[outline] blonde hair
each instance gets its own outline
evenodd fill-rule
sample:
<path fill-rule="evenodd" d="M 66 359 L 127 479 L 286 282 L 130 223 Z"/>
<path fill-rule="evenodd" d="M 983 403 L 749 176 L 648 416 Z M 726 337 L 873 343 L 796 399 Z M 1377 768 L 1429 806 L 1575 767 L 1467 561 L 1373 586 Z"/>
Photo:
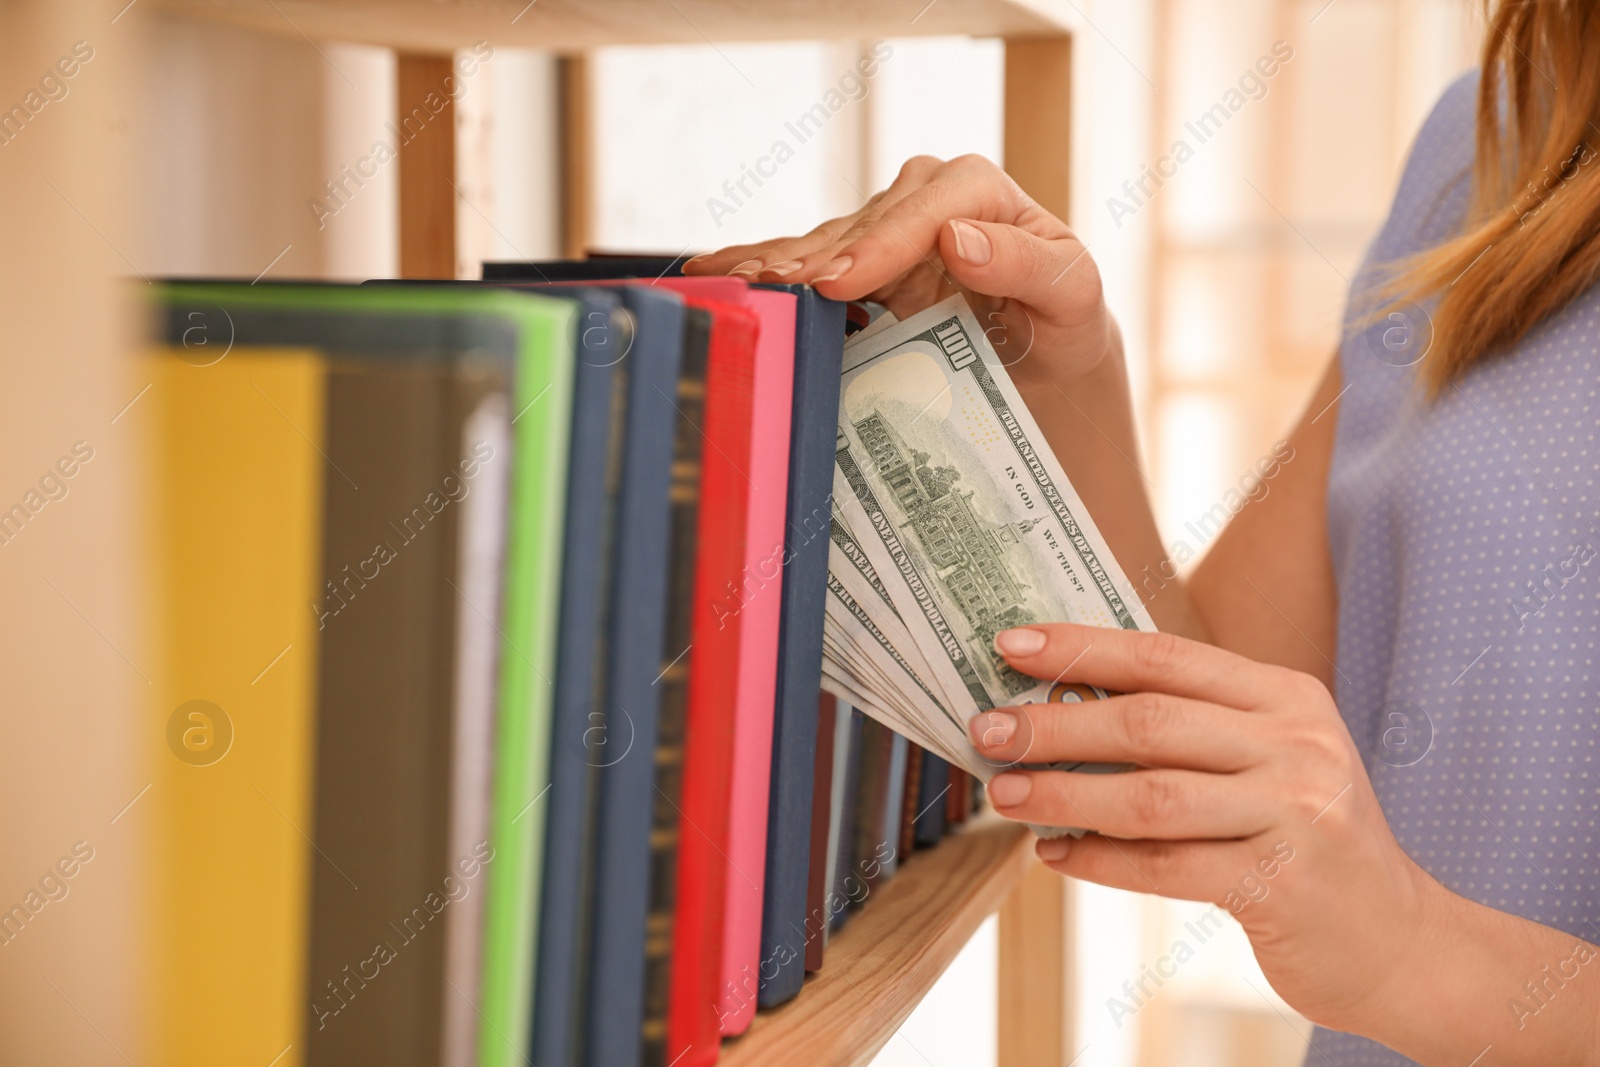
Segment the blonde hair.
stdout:
<path fill-rule="evenodd" d="M 1600 266 L 1600 167 L 1594 166 L 1600 127 L 1600 1 L 1585 0 L 1485 0 L 1487 31 L 1482 51 L 1471 206 L 1461 235 L 1392 266 L 1393 281 L 1381 290 L 1388 303 L 1438 296 L 1431 349 L 1419 369 L 1425 388 L 1435 397 L 1475 364 L 1505 352 L 1537 325 L 1590 287 Z"/>

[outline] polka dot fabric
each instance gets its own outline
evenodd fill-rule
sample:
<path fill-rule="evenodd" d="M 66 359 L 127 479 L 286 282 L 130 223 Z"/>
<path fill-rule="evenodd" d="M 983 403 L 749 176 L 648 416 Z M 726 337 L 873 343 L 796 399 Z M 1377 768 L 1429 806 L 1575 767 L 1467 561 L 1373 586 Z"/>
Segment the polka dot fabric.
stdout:
<path fill-rule="evenodd" d="M 1600 303 L 1593 288 L 1503 357 L 1478 366 L 1432 405 L 1421 398 L 1416 379 L 1428 341 L 1427 309 L 1411 307 L 1362 331 L 1347 329 L 1340 356 L 1344 384 L 1328 492 L 1328 520 L 1340 598 L 1336 697 L 1399 842 L 1420 865 L 1464 897 L 1592 940 L 1600 940 L 1600 523 Z M 1467 206 L 1473 152 L 1477 77 L 1471 74 L 1448 89 L 1417 138 L 1391 213 L 1353 287 L 1352 309 L 1373 283 L 1375 266 L 1427 248 L 1459 229 Z M 1390 1067 L 1414 1062 L 1366 1039 L 1318 1030 L 1306 1063 L 1326 1067 Z M 1508 997 L 1530 976 L 1506 973 Z M 1484 1011 L 1511 1011 L 1504 1001 L 1482 1005 Z"/>

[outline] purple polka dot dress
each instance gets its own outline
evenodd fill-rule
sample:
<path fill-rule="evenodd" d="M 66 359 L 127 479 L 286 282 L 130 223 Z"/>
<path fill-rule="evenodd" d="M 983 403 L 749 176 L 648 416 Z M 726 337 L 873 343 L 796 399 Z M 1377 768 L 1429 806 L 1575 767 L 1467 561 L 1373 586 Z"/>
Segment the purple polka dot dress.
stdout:
<path fill-rule="evenodd" d="M 1339 602 L 1336 696 L 1399 843 L 1421 866 L 1462 897 L 1600 942 L 1600 421 L 1600 300 L 1592 289 L 1532 332 L 1512 353 L 1477 366 L 1430 405 L 1415 381 L 1431 339 L 1426 307 L 1409 306 L 1361 331 L 1347 330 L 1340 357 L 1344 385 L 1328 490 L 1328 520 Z M 1372 286 L 1375 266 L 1429 248 L 1460 229 L 1467 207 L 1473 157 L 1477 75 L 1457 81 L 1440 100 L 1418 137 L 1387 221 L 1371 248 L 1352 292 Z M 1322 1067 L 1391 1067 L 1412 1061 L 1366 1039 L 1318 1029 L 1305 1062 Z M 1507 971 L 1507 999 L 1528 976 Z M 1484 1012 L 1512 1011 L 1504 1000 L 1481 1005 Z"/>

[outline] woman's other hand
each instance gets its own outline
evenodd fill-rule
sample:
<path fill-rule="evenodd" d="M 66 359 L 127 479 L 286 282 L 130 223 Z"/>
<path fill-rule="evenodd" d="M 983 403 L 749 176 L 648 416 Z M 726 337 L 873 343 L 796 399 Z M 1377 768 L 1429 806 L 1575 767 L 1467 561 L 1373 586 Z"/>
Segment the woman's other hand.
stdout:
<path fill-rule="evenodd" d="M 1001 815 L 1033 824 L 1086 827 L 1098 834 L 1038 842 L 1038 854 L 1054 871 L 1105 885 L 1216 904 L 1240 922 L 1270 983 L 1288 1003 L 1320 1025 L 1361 1032 L 1380 1014 L 1386 979 L 1397 972 L 1392 964 L 1429 940 L 1423 899 L 1446 892 L 1403 852 L 1388 826 L 1355 746 L 1327 689 L 1311 676 L 1167 634 L 1050 624 L 1004 631 L 995 643 L 1012 667 L 1033 677 L 1092 684 L 1124 694 L 1079 704 L 1039 704 L 979 713 L 970 724 L 972 740 L 987 759 L 1008 764 L 1090 761 L 1137 764 L 1137 770 L 1118 774 L 1007 770 L 989 782 L 989 797 Z"/>

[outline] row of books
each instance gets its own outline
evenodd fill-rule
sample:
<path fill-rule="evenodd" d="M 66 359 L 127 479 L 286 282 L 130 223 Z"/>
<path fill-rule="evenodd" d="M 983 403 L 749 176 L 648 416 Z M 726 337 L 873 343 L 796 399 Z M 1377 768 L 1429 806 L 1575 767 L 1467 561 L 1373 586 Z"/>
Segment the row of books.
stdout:
<path fill-rule="evenodd" d="M 171 1063 L 706 1064 L 764 1008 L 787 1001 L 821 962 L 826 939 L 914 845 L 929 845 L 977 804 L 972 780 L 819 691 L 839 366 L 848 310 L 806 288 L 676 276 L 663 261 L 491 265 L 488 283 L 253 284 L 174 282 L 156 286 L 147 387 L 122 416 L 144 420 L 151 454 L 147 542 L 160 619 L 153 689 L 163 747 L 152 764 L 155 1042 Z"/>

